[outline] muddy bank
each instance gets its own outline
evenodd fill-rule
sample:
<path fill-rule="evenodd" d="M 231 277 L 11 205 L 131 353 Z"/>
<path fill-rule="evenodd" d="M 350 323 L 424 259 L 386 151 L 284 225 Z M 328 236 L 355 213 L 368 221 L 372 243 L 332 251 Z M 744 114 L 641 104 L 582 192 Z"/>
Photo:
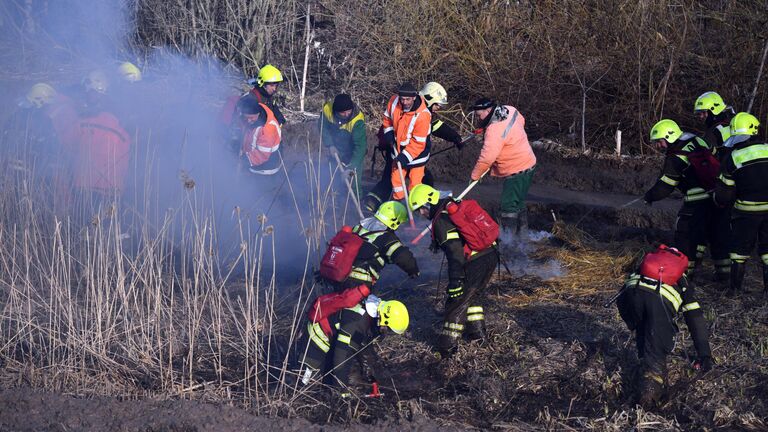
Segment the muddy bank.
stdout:
<path fill-rule="evenodd" d="M 0 391 L 0 431 L 62 431 L 187 432 L 205 431 L 236 432 L 248 430 L 275 431 L 358 431 L 362 432 L 402 430 L 431 431 L 456 431 L 462 428 L 429 419 L 416 413 L 409 419 L 380 421 L 374 425 L 352 424 L 341 426 L 313 424 L 302 418 L 286 418 L 261 416 L 243 409 L 225 405 L 187 400 L 121 400 L 109 397 L 94 397 L 82 398 L 27 388 L 16 388 Z"/>

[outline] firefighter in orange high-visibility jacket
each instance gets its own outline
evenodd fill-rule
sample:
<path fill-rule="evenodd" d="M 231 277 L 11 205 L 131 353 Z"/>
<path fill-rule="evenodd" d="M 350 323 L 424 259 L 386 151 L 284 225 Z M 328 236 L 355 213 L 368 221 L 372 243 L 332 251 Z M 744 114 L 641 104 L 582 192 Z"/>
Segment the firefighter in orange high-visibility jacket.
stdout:
<path fill-rule="evenodd" d="M 647 409 L 652 407 L 658 402 L 663 390 L 667 368 L 666 361 L 674 346 L 674 337 L 678 329 L 674 318 L 682 311 L 698 356 L 693 363 L 694 369 L 706 372 L 713 368 L 714 364 L 708 338 L 708 330 L 702 309 L 695 296 L 693 284 L 689 284 L 685 275 L 688 263 L 687 257 L 676 249 L 661 245 L 654 251 L 645 255 L 638 269 L 628 276 L 617 298 L 618 311 L 630 330 L 635 332 L 637 352 L 641 365 L 638 402 Z"/>
<path fill-rule="evenodd" d="M 269 107 L 250 98 L 241 105 L 240 110 L 244 130 L 243 133 L 242 152 L 248 164 L 250 172 L 261 175 L 272 175 L 278 172 L 282 165 L 279 153 L 281 138 L 281 129 Z"/>
<path fill-rule="evenodd" d="M 399 88 L 396 94 L 390 98 L 383 116 L 382 124 L 385 142 L 391 147 L 392 169 L 392 199 L 401 200 L 405 197 L 405 185 L 403 181 L 407 178 L 409 190 L 422 182 L 425 172 L 425 166 L 430 156 L 430 145 L 428 139 L 431 127 L 431 114 L 423 97 L 419 95 L 417 90 L 411 83 L 404 83 Z"/>

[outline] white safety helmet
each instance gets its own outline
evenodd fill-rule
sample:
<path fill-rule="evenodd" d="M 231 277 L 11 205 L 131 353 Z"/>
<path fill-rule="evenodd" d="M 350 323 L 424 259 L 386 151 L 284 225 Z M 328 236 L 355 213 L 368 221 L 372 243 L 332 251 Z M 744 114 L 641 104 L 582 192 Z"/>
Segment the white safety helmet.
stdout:
<path fill-rule="evenodd" d="M 419 92 L 420 95 L 424 97 L 428 107 L 430 107 L 434 104 L 443 105 L 448 105 L 447 92 L 443 86 L 436 82 L 430 82 L 425 84 Z"/>

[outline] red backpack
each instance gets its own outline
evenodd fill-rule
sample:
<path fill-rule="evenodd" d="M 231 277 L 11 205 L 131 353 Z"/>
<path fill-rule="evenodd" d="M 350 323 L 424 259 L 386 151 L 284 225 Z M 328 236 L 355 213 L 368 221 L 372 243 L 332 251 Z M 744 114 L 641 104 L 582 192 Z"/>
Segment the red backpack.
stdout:
<path fill-rule="evenodd" d="M 716 184 L 716 180 L 720 171 L 720 163 L 710 150 L 705 148 L 701 148 L 686 154 L 690 164 L 694 171 L 696 177 L 700 184 L 706 191 L 710 191 L 714 189 Z"/>
<path fill-rule="evenodd" d="M 499 236 L 499 226 L 495 221 L 475 200 L 468 199 L 457 202 L 451 202 L 446 205 L 446 210 L 452 223 L 456 226 L 461 236 L 464 240 L 466 248 L 472 251 L 481 251 L 492 246 Z"/>
<path fill-rule="evenodd" d="M 330 240 L 328 247 L 320 263 L 320 275 L 329 280 L 335 282 L 344 282 L 352 270 L 353 264 L 364 241 L 360 236 L 353 232 L 351 227 L 347 226 L 343 226 L 341 230 Z"/>
<path fill-rule="evenodd" d="M 346 308 L 352 307 L 359 303 L 370 294 L 370 290 L 367 285 L 363 284 L 358 286 L 347 289 L 341 292 L 330 293 L 317 298 L 308 312 L 308 317 L 311 322 L 319 323 L 325 334 L 330 338 L 333 334 L 333 330 L 329 323 L 328 318 L 340 310 Z"/>
<path fill-rule="evenodd" d="M 662 244 L 658 247 L 656 251 L 646 254 L 640 266 L 640 274 L 646 277 L 656 280 L 661 280 L 663 284 L 676 285 L 688 268 L 688 259 L 685 254 L 675 249 Z"/>

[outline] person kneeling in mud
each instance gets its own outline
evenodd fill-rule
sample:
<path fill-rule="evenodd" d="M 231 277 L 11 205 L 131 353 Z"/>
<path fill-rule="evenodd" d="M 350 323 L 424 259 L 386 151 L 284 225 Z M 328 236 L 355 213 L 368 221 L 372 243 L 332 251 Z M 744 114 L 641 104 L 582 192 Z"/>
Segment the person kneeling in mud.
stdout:
<path fill-rule="evenodd" d="M 443 357 L 448 357 L 456 351 L 459 338 L 463 335 L 472 340 L 482 340 L 486 338 L 484 309 L 480 304 L 482 294 L 499 262 L 499 254 L 495 245 L 499 234 L 499 225 L 473 200 L 456 201 L 446 192 L 440 192 L 425 184 L 414 186 L 409 196 L 409 204 L 412 210 L 431 220 L 432 242 L 431 247 L 432 251 L 442 250 L 445 254 L 448 265 L 448 282 L 443 327 L 437 342 L 437 348 Z"/>
<path fill-rule="evenodd" d="M 693 285 L 688 283 L 685 273 L 688 267 L 688 258 L 676 249 L 661 244 L 655 251 L 645 255 L 637 271 L 629 275 L 618 295 L 617 302 L 618 311 L 630 330 L 635 332 L 637 353 L 641 363 L 638 402 L 646 409 L 654 406 L 658 403 L 662 393 L 666 372 L 666 358 L 672 352 L 674 345 L 674 337 L 678 329 L 674 321 L 678 312 L 682 311 L 693 340 L 698 356 L 693 365 L 694 369 L 704 372 L 711 370 L 714 365 L 708 339 L 708 331 L 701 307 L 695 296 Z"/>
<path fill-rule="evenodd" d="M 349 296 L 342 293 L 333 293 L 317 298 L 310 310 L 308 327 L 309 341 L 307 351 L 303 358 L 301 381 L 306 386 L 315 378 L 329 377 L 331 385 L 338 385 L 343 398 L 359 395 L 379 396 L 377 380 L 373 365 L 377 363 L 372 345 L 375 340 L 390 331 L 402 335 L 408 327 L 409 321 L 408 311 L 404 304 L 396 300 L 384 301 L 373 295 L 369 295 L 365 300 L 351 307 L 340 308 Z M 316 318 L 332 310 L 337 311 L 321 319 Z"/>

